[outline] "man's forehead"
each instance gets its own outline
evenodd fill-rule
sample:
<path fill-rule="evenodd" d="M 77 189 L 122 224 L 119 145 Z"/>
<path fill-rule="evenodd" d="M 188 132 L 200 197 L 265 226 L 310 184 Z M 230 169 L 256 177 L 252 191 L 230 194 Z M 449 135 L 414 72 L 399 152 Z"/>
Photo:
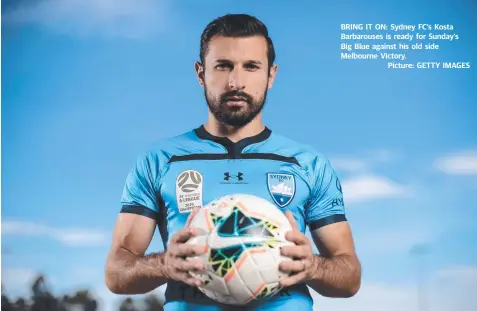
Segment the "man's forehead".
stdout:
<path fill-rule="evenodd" d="M 242 59 L 263 61 L 267 59 L 267 43 L 265 38 L 261 36 L 241 37 L 231 37 L 215 36 L 209 43 L 207 57 L 212 60 L 221 59 Z"/>

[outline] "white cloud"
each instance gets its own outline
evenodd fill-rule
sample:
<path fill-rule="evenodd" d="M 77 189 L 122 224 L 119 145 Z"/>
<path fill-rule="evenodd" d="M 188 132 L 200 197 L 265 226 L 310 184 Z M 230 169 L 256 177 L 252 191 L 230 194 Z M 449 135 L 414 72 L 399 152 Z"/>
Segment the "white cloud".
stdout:
<path fill-rule="evenodd" d="M 32 282 L 38 274 L 38 272 L 34 270 L 30 269 L 22 268 L 2 268 L 2 283 L 6 284 L 10 288 L 18 288 L 29 287 Z"/>
<path fill-rule="evenodd" d="M 346 179 L 342 181 L 342 186 L 345 200 L 350 203 L 359 203 L 377 199 L 403 197 L 410 194 L 410 190 L 394 182 L 387 178 L 373 175 L 361 175 L 352 178 Z"/>
<path fill-rule="evenodd" d="M 321 297 L 312 290 L 311 290 L 315 303 L 314 310 L 328 310 L 343 311 L 347 310 L 360 311 L 380 311 L 384 310 L 389 311 L 418 310 L 418 301 L 417 284 L 413 283 L 401 284 L 371 283 L 364 282 L 358 294 L 351 298 L 345 299 L 333 299 Z M 429 310 L 438 311 L 474 311 L 477 304 L 477 272 L 477 266 L 462 266 L 438 271 L 430 276 L 426 285 L 425 300 L 429 306 Z"/>
<path fill-rule="evenodd" d="M 2 234 L 21 235 L 44 235 L 48 233 L 50 229 L 43 225 L 31 222 L 19 221 L 10 221 L 2 221 Z"/>
<path fill-rule="evenodd" d="M 413 247 L 417 245 L 422 245 L 433 244 L 434 242 L 441 233 L 439 231 L 428 226 L 423 225 L 419 230 L 396 228 L 382 229 L 378 232 L 374 231 L 355 231 L 355 241 L 357 252 L 367 256 L 388 256 L 392 254 L 399 255 L 401 256 L 410 252 Z"/>
<path fill-rule="evenodd" d="M 26 268 L 5 268 L 2 266 L 1 272 L 1 276 L 2 286 L 7 296 L 12 299 L 15 299 L 19 297 L 29 297 L 31 294 L 30 289 L 33 282 L 39 274 L 40 272 L 32 269 Z"/>
<path fill-rule="evenodd" d="M 386 163 L 395 161 L 399 159 L 400 157 L 397 152 L 392 151 L 387 149 L 377 149 L 366 152 L 369 161 L 378 162 L 384 162 Z"/>
<path fill-rule="evenodd" d="M 136 38 L 151 35 L 163 30 L 166 25 L 166 19 L 168 15 L 168 1 L 164 0 L 41 0 L 37 1 L 24 1 L 7 7 L 2 15 L 2 22 L 6 23 L 25 24 L 33 23 L 61 33 L 80 35 L 97 34 L 132 37 Z M 171 23 L 168 18 L 167 23 Z"/>
<path fill-rule="evenodd" d="M 99 310 L 104 311 L 118 311 L 120 303 L 125 297 L 120 295 L 112 294 L 109 290 L 104 284 L 100 284 L 102 285 L 97 286 L 94 291 L 94 295 L 98 298 L 99 306 Z M 140 303 L 143 299 L 152 294 L 157 296 L 160 301 L 165 301 L 165 294 L 164 296 L 166 286 L 164 285 L 147 294 L 141 294 L 130 296 L 135 302 L 136 307 L 140 307 Z"/>
<path fill-rule="evenodd" d="M 477 284 L 477 266 L 458 266 L 454 267 L 443 269 L 437 272 L 435 276 L 436 278 L 444 280 L 445 279 L 454 279 L 456 278 L 472 280 L 473 282 Z"/>
<path fill-rule="evenodd" d="M 61 242 L 66 245 L 75 246 L 85 246 L 104 245 L 108 242 L 107 235 L 105 232 L 87 230 L 85 229 L 68 229 L 70 230 L 57 231 L 56 238 Z"/>
<path fill-rule="evenodd" d="M 330 161 L 333 167 L 338 171 L 353 173 L 361 173 L 368 172 L 372 167 L 383 163 L 387 163 L 395 161 L 399 158 L 398 154 L 390 150 L 386 149 L 377 149 L 364 152 L 361 156 L 334 156 L 330 157 Z"/>
<path fill-rule="evenodd" d="M 2 231 L 2 235 L 27 236 L 44 237 L 52 238 L 68 246 L 98 246 L 107 244 L 108 240 L 108 234 L 102 231 L 85 228 L 72 228 L 62 229 L 54 228 L 41 224 L 26 221 L 4 220 L 1 227 Z"/>
<path fill-rule="evenodd" d="M 388 284 L 382 284 L 364 283 L 361 287 L 359 292 L 353 297 L 344 299 L 327 298 L 320 296 L 311 289 L 312 296 L 314 300 L 314 310 L 326 310 L 343 311 L 347 310 L 360 311 L 392 311 L 415 310 L 415 296 L 413 288 L 409 286 L 403 286 Z"/>
<path fill-rule="evenodd" d="M 367 165 L 362 159 L 350 157 L 334 157 L 330 159 L 330 161 L 334 169 L 338 171 L 351 172 L 363 171 L 367 169 Z"/>
<path fill-rule="evenodd" d="M 439 271 L 431 277 L 429 289 L 431 293 L 431 307 L 437 311 L 457 310 L 462 311 L 474 311 L 477 304 L 477 281 L 477 266 L 456 266 Z"/>
<path fill-rule="evenodd" d="M 76 280 L 78 281 L 78 280 L 82 282 L 84 280 L 91 280 L 98 277 L 98 276 L 102 276 L 103 270 L 102 271 L 103 266 L 96 267 L 80 266 L 76 266 L 71 269 L 74 275 Z"/>
<path fill-rule="evenodd" d="M 434 163 L 435 168 L 447 174 L 456 175 L 477 175 L 477 150 L 470 150 L 468 151 L 463 151 L 450 154 L 441 157 L 437 159 Z"/>

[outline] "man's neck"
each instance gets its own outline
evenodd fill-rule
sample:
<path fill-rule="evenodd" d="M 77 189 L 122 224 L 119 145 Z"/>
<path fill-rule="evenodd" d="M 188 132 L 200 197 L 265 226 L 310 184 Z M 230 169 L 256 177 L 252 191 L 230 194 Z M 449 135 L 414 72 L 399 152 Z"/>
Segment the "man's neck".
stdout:
<path fill-rule="evenodd" d="M 242 127 L 235 127 L 224 124 L 218 121 L 212 116 L 204 125 L 204 129 L 212 135 L 219 137 L 226 137 L 234 142 L 240 141 L 242 139 L 260 134 L 265 128 L 260 116 L 258 116 L 248 124 Z"/>

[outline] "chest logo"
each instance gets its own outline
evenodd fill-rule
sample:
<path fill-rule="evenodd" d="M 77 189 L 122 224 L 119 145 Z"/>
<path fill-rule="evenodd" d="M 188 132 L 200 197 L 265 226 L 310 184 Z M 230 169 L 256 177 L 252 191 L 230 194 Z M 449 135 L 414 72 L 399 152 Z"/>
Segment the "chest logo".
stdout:
<path fill-rule="evenodd" d="M 249 183 L 244 180 L 244 173 L 240 172 L 235 172 L 233 173 L 229 172 L 225 172 L 224 174 L 223 181 L 221 181 L 221 184 L 232 184 L 236 185 L 243 184 L 247 184 Z"/>
<path fill-rule="evenodd" d="M 290 204 L 295 194 L 296 189 L 295 184 L 295 180 L 294 175 L 290 174 L 278 173 L 267 173 L 267 182 L 268 190 L 273 199 L 278 206 L 282 208 Z"/>
<path fill-rule="evenodd" d="M 229 181 L 232 178 L 236 179 L 235 178 L 239 181 L 242 181 L 243 179 L 243 174 L 242 172 L 238 172 L 237 175 L 231 175 L 230 172 L 225 172 L 224 175 L 224 179 L 225 181 Z"/>
<path fill-rule="evenodd" d="M 187 170 L 178 175 L 176 182 L 176 197 L 178 208 L 180 213 L 184 213 L 192 211 L 196 207 L 202 207 L 203 185 L 203 179 L 202 174 L 197 171 L 191 170 Z"/>

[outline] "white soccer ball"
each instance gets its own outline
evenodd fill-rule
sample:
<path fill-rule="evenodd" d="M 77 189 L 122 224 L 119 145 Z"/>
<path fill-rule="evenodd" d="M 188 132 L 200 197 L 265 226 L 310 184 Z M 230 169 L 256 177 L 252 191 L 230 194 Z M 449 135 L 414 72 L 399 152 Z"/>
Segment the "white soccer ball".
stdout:
<path fill-rule="evenodd" d="M 262 198 L 246 194 L 235 194 L 225 196 L 208 204 L 199 211 L 192 220 L 190 226 L 199 230 L 200 234 L 187 242 L 206 246 L 206 253 L 200 256 L 191 257 L 202 261 L 205 265 L 205 272 L 198 274 L 189 272 L 196 278 L 202 281 L 204 285 L 198 288 L 207 296 L 221 303 L 236 305 L 242 305 L 255 300 L 264 299 L 275 295 L 280 289 L 279 280 L 289 274 L 279 271 L 279 263 L 291 259 L 280 254 L 279 246 L 294 245 L 285 239 L 285 233 L 293 229 L 283 212 L 270 202 Z"/>

